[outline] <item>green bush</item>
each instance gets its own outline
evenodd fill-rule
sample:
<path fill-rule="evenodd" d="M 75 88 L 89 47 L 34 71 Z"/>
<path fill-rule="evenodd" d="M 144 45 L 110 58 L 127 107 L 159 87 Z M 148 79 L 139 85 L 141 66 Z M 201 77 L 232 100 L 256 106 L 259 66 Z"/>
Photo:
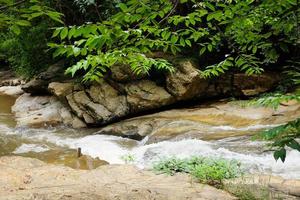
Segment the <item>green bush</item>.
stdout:
<path fill-rule="evenodd" d="M 222 180 L 226 179 L 235 178 L 241 176 L 243 172 L 242 168 L 240 163 L 234 160 L 229 160 L 218 158 L 219 159 L 214 158 L 198 157 L 191 157 L 193 158 L 184 159 L 172 158 L 159 161 L 152 166 L 155 171 L 165 173 L 171 175 L 181 172 L 190 174 L 201 182 L 209 184 L 216 186 L 222 186 Z"/>

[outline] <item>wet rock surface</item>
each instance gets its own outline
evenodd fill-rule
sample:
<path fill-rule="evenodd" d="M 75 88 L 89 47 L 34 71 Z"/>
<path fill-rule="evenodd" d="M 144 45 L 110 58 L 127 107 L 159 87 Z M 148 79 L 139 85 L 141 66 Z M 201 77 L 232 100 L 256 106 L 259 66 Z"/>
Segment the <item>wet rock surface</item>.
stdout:
<path fill-rule="evenodd" d="M 99 134 L 112 134 L 136 139 L 137 138 L 149 137 L 148 143 L 158 142 L 163 140 L 174 139 L 182 137 L 189 137 L 201 139 L 219 139 L 231 136 L 237 136 L 242 134 L 246 135 L 259 130 L 261 126 L 271 124 L 278 125 L 295 119 L 300 116 L 300 104 L 296 102 L 291 102 L 285 105 L 281 105 L 277 110 L 271 108 L 259 107 L 242 107 L 243 101 L 238 102 L 220 102 L 187 109 L 175 109 L 130 119 L 107 126 L 98 131 Z"/>
<path fill-rule="evenodd" d="M 46 164 L 36 159 L 17 157 L 0 157 L 0 200 L 10 200 L 29 199 L 27 200 L 40 199 L 48 200 L 63 199 L 108 200 L 119 199 L 117 200 L 138 199 L 174 200 L 191 199 L 213 200 L 217 199 L 228 200 L 237 198 L 224 191 L 216 189 L 210 186 L 200 184 L 195 182 L 189 177 L 185 175 L 168 176 L 164 175 L 155 175 L 153 172 L 140 170 L 133 166 L 125 165 L 106 165 L 90 171 L 84 170 L 76 170 L 66 167 Z"/>

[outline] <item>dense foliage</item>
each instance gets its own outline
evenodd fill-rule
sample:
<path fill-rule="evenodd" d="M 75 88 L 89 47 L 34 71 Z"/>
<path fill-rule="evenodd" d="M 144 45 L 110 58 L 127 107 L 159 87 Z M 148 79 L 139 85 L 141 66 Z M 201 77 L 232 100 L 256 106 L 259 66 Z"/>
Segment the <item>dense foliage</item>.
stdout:
<path fill-rule="evenodd" d="M 154 164 L 153 168 L 155 171 L 165 173 L 171 175 L 181 172 L 190 174 L 201 182 L 206 183 L 217 186 L 222 186 L 222 180 L 226 179 L 235 178 L 241 176 L 243 172 L 241 168 L 241 164 L 234 160 L 216 159 L 212 158 L 198 157 L 192 157 L 188 159 L 182 159 L 172 158 L 164 160 Z"/>
<path fill-rule="evenodd" d="M 160 0 L 154 1 L 144 0 L 140 1 L 133 0 L 118 4 L 119 12 L 107 20 L 92 24 L 86 24 L 79 26 L 64 27 L 58 28 L 52 36 L 59 42 L 50 44 L 51 47 L 56 49 L 54 56 L 63 56 L 76 58 L 78 62 L 67 70 L 73 75 L 78 71 L 84 69 L 86 73 L 84 80 L 96 80 L 104 74 L 109 67 L 116 63 L 128 64 L 135 73 L 147 73 L 153 67 L 160 70 L 173 71 L 171 63 L 163 59 L 150 57 L 152 52 L 159 51 L 175 54 L 186 54 L 198 57 L 200 61 L 209 56 L 211 60 L 218 61 L 211 64 L 203 62 L 208 66 L 201 72 L 204 77 L 217 76 L 229 70 L 238 70 L 243 71 L 250 75 L 261 73 L 265 68 L 269 67 L 274 63 L 285 62 L 285 54 L 291 53 L 298 41 L 297 16 L 299 9 L 296 4 L 296 0 L 283 1 L 273 0 L 256 1 L 252 0 L 218 1 L 205 1 L 183 0 L 174 2 Z"/>
<path fill-rule="evenodd" d="M 7 60 L 10 66 L 17 74 L 26 77 L 31 77 L 38 72 L 39 72 L 47 67 L 47 64 L 51 62 L 51 56 L 46 52 L 47 48 L 47 36 L 49 35 L 48 27 L 48 23 L 42 22 L 31 28 L 23 27 L 22 29 L 23 33 L 18 35 L 12 32 L 0 35 L 0 55 Z"/>
<path fill-rule="evenodd" d="M 52 31 L 48 28 L 58 23 L 63 23 L 61 20 L 61 14 L 55 11 L 47 1 L 40 1 L 36 0 L 24 1 L 2 0 L 0 10 L 1 10 L 0 17 L 0 61 L 5 60 L 14 70 L 18 75 L 22 75 L 24 77 L 31 77 L 38 72 L 46 68 L 47 64 L 51 63 L 51 55 L 46 52 L 48 48 L 47 43 Z"/>

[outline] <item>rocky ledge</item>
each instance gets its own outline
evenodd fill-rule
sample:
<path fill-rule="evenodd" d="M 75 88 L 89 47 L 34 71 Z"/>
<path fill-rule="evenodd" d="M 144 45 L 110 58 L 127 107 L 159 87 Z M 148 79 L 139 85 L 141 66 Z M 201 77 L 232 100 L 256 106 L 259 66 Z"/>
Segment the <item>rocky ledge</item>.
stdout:
<path fill-rule="evenodd" d="M 262 75 L 247 76 L 243 74 L 236 74 L 214 79 L 204 79 L 199 76 L 199 67 L 192 59 L 180 59 L 173 62 L 176 67 L 176 72 L 172 73 L 156 74 L 138 76 L 132 73 L 128 67 L 120 65 L 116 65 L 112 67 L 107 75 L 100 83 L 86 84 L 80 84 L 63 76 L 61 71 L 62 67 L 58 64 L 50 67 L 48 71 L 42 73 L 21 88 L 32 96 L 39 94 L 50 95 L 56 96 L 56 101 L 60 101 L 70 112 L 75 121 L 81 123 L 74 123 L 69 120 L 65 121 L 63 116 L 56 117 L 61 123 L 77 127 L 92 126 L 103 126 L 135 115 L 139 115 L 146 111 L 154 112 L 163 108 L 163 107 L 185 102 L 192 100 L 201 100 L 209 98 L 225 97 L 232 95 L 240 97 L 246 97 L 265 92 L 273 88 L 279 79 L 277 75 L 269 72 Z M 21 99 L 29 99 L 29 96 L 25 94 Z M 17 104 L 24 101 L 18 100 Z M 53 99 L 48 101 L 54 101 Z"/>
<path fill-rule="evenodd" d="M 36 127 L 44 125 L 55 125 L 64 124 L 76 128 L 89 127 L 94 126 L 99 127 L 137 115 L 141 115 L 145 112 L 155 112 L 162 109 L 167 106 L 173 106 L 177 103 L 185 103 L 189 101 L 199 102 L 204 99 L 224 97 L 234 95 L 238 97 L 247 97 L 259 94 L 268 91 L 274 87 L 279 79 L 277 74 L 267 72 L 262 75 L 247 76 L 244 74 L 236 74 L 223 76 L 219 78 L 207 79 L 203 79 L 199 74 L 200 67 L 191 59 L 175 59 L 173 62 L 177 70 L 173 73 L 155 74 L 138 76 L 133 74 L 128 66 L 118 65 L 113 66 L 107 75 L 99 83 L 85 84 L 81 84 L 64 76 L 63 71 L 64 67 L 62 62 L 49 67 L 47 71 L 43 72 L 27 83 L 21 81 L 13 78 L 12 74 L 5 71 L 0 73 L 0 93 L 15 95 L 21 95 L 18 99 L 13 109 L 19 127 L 24 125 Z M 21 96 L 23 91 L 27 92 Z"/>
<path fill-rule="evenodd" d="M 225 200 L 237 199 L 226 192 L 213 187 L 195 182 L 189 177 L 185 175 L 168 176 L 164 175 L 157 175 L 150 171 L 146 171 L 140 170 L 133 166 L 125 165 L 105 165 L 93 170 L 75 170 L 67 167 L 47 164 L 35 159 L 20 157 L 0 157 L 0 200 L 32 200 L 36 199 L 51 200 L 77 200 L 81 199 L 88 200 L 126 200 L 130 199 L 181 200 L 183 199 L 212 200 L 220 199 Z"/>
<path fill-rule="evenodd" d="M 233 101 L 229 102 L 226 101 L 222 102 L 217 102 L 190 108 L 178 109 L 173 109 L 153 114 L 133 118 L 109 125 L 101 129 L 96 133 L 101 134 L 110 134 L 137 139 L 141 139 L 148 136 L 147 144 L 164 140 L 187 138 L 194 138 L 208 140 L 243 135 L 250 135 L 264 128 L 268 128 L 270 124 L 275 126 L 281 124 L 297 119 L 300 115 L 300 103 L 293 101 L 283 103 L 275 110 L 271 108 L 250 106 L 243 106 L 248 102 L 244 101 Z"/>

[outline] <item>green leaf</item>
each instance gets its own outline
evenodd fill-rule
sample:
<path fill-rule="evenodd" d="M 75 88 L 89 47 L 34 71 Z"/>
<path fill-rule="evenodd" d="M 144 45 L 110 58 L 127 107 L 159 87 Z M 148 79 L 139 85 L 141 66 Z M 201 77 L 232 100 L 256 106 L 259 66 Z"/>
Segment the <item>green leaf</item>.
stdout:
<path fill-rule="evenodd" d="M 49 17 L 53 20 L 60 23 L 61 24 L 63 24 L 63 21 L 61 19 L 61 14 L 57 12 L 49 11 L 46 13 L 48 17 Z"/>
<path fill-rule="evenodd" d="M 36 13 L 32 13 L 30 17 L 30 19 L 34 19 L 34 18 L 42 16 L 44 13 L 42 12 L 34 12 Z"/>
<path fill-rule="evenodd" d="M 191 47 L 192 45 L 190 41 L 191 40 L 186 39 L 185 42 L 187 45 Z"/>
<path fill-rule="evenodd" d="M 205 45 L 204 47 L 202 47 L 200 51 L 200 55 L 203 55 L 205 53 L 206 49 Z"/>
<path fill-rule="evenodd" d="M 65 39 L 67 37 L 68 33 L 68 28 L 66 27 L 64 27 L 60 33 L 60 36 L 61 40 Z"/>
<path fill-rule="evenodd" d="M 285 148 L 281 148 L 281 149 L 274 152 L 274 157 L 276 161 L 280 158 L 282 162 L 284 162 L 286 157 L 286 149 Z"/>
<path fill-rule="evenodd" d="M 121 3 L 118 4 L 118 5 L 120 9 L 124 12 L 128 9 L 126 5 L 127 4 Z"/>
<path fill-rule="evenodd" d="M 67 49 L 63 48 L 58 48 L 58 50 L 57 48 L 53 54 L 53 58 L 57 58 L 56 57 L 64 55 L 67 51 Z"/>
<path fill-rule="evenodd" d="M 76 58 L 78 55 L 80 55 L 81 51 L 81 49 L 77 47 L 73 47 L 73 53 Z"/>
<path fill-rule="evenodd" d="M 62 27 L 60 28 L 55 29 L 55 31 L 53 33 L 52 38 L 54 38 L 59 35 L 60 32 L 63 28 Z"/>
<path fill-rule="evenodd" d="M 184 47 L 186 43 L 185 42 L 184 38 L 181 37 L 180 40 L 180 45 Z"/>
<path fill-rule="evenodd" d="M 25 20 L 19 20 L 15 22 L 17 25 L 22 26 L 31 26 L 31 23 L 29 21 Z"/>
<path fill-rule="evenodd" d="M 210 52 L 211 52 L 213 47 L 210 43 L 207 47 L 207 48 L 209 51 Z"/>
<path fill-rule="evenodd" d="M 171 43 L 175 44 L 178 40 L 178 36 L 176 35 L 172 35 L 171 39 Z"/>
<path fill-rule="evenodd" d="M 71 39 L 74 35 L 76 31 L 76 27 L 72 27 L 68 33 L 68 39 Z"/>

